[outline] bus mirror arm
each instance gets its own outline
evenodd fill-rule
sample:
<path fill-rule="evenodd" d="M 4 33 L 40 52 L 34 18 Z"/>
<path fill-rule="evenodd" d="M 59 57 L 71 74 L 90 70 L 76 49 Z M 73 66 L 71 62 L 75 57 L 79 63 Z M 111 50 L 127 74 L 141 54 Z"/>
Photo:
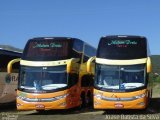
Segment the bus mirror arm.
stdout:
<path fill-rule="evenodd" d="M 70 73 L 71 71 L 71 67 L 73 62 L 75 62 L 79 61 L 79 59 L 73 58 L 72 58 L 68 60 L 67 63 L 67 73 Z"/>
<path fill-rule="evenodd" d="M 152 68 L 151 63 L 151 58 L 149 56 L 147 59 L 147 73 L 150 73 Z"/>
<path fill-rule="evenodd" d="M 91 74 L 91 66 L 92 62 L 96 59 L 96 56 L 92 57 L 87 61 L 87 72 Z"/>
<path fill-rule="evenodd" d="M 8 74 L 12 73 L 12 68 L 13 64 L 20 61 L 22 59 L 18 58 L 16 59 L 14 59 L 9 62 L 7 66 L 7 70 Z"/>

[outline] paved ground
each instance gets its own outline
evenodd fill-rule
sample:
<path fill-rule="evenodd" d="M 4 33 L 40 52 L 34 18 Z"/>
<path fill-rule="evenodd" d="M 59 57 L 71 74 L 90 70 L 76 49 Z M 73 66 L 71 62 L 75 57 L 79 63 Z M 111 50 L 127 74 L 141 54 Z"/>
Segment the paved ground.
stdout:
<path fill-rule="evenodd" d="M 101 110 L 94 110 L 90 108 L 86 108 L 81 110 L 74 109 L 68 110 L 59 110 L 47 111 L 40 113 L 36 111 L 17 111 L 13 105 L 11 106 L 5 106 L 0 109 L 0 119 L 3 120 L 160 120 L 160 98 L 153 98 L 149 107 L 146 111 L 138 110 L 109 110 L 105 111 Z"/>

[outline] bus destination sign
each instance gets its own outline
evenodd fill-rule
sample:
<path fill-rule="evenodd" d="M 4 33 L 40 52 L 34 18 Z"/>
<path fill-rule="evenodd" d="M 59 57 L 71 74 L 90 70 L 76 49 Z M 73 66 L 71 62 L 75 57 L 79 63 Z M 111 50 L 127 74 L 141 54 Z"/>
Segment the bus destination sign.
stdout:
<path fill-rule="evenodd" d="M 54 43 L 46 44 L 42 43 L 44 44 L 40 43 L 36 43 L 33 47 L 34 48 L 61 48 L 63 46 L 60 44 Z"/>
<path fill-rule="evenodd" d="M 125 48 L 129 46 L 130 45 L 137 45 L 137 41 L 131 40 L 112 40 L 106 44 L 109 46 L 114 45 L 121 48 Z"/>

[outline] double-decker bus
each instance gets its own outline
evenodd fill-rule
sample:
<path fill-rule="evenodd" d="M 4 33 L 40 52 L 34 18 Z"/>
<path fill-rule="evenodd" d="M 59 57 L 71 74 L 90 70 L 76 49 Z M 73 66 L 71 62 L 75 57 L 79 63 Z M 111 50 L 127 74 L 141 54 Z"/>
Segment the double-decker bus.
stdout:
<path fill-rule="evenodd" d="M 38 38 L 34 38 L 29 40 L 26 45 L 23 52 L 22 58 L 20 61 L 20 75 L 18 83 L 17 98 L 17 109 L 20 110 L 38 110 L 36 111 L 55 109 L 67 109 L 79 106 L 84 106 L 89 103 L 92 99 L 93 87 L 93 76 L 89 75 L 86 71 L 86 66 L 88 59 L 96 54 L 96 49 L 92 47 L 88 44 L 81 40 L 76 38 L 58 37 L 40 37 Z M 8 67 L 11 69 L 12 65 L 11 63 Z"/>
<path fill-rule="evenodd" d="M 13 59 L 20 58 L 22 53 L 17 51 L 12 51 L 6 50 L 2 48 L 0 48 L 0 105 L 11 103 L 14 103 L 16 100 L 16 91 L 15 91 L 17 88 L 18 80 L 19 64 L 20 63 L 16 63 L 13 67 L 13 73 L 10 75 L 7 74 L 7 66 L 9 62 Z"/>
<path fill-rule="evenodd" d="M 149 48 L 147 43 L 147 39 L 145 37 L 137 36 L 120 36 L 116 35 L 114 36 L 109 36 L 103 37 L 100 39 L 95 60 L 95 69 L 94 92 L 94 108 L 97 109 L 144 109 L 147 107 L 148 101 L 151 96 L 151 89 L 148 84 L 148 75 L 151 71 L 151 61 L 149 55 Z M 90 59 L 87 64 L 88 72 L 90 72 L 90 63 L 95 59 L 93 58 Z"/>

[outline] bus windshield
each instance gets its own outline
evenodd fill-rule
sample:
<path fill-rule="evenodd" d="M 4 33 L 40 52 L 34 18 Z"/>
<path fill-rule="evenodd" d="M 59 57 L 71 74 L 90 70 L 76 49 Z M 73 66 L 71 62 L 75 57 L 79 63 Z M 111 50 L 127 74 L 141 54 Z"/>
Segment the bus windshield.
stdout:
<path fill-rule="evenodd" d="M 22 66 L 21 68 L 20 81 L 19 88 L 22 89 L 34 91 L 44 90 L 43 91 L 53 90 L 61 88 L 63 88 L 67 87 L 67 78 L 66 67 L 65 65 L 63 66 L 46 67 L 26 67 Z"/>
<path fill-rule="evenodd" d="M 108 89 L 114 89 L 118 90 L 127 89 L 133 89 L 145 86 L 146 74 L 146 68 L 145 64 L 131 65 L 120 66 L 116 65 L 103 65 L 97 64 L 96 67 L 96 76 L 95 83 L 96 87 Z"/>

